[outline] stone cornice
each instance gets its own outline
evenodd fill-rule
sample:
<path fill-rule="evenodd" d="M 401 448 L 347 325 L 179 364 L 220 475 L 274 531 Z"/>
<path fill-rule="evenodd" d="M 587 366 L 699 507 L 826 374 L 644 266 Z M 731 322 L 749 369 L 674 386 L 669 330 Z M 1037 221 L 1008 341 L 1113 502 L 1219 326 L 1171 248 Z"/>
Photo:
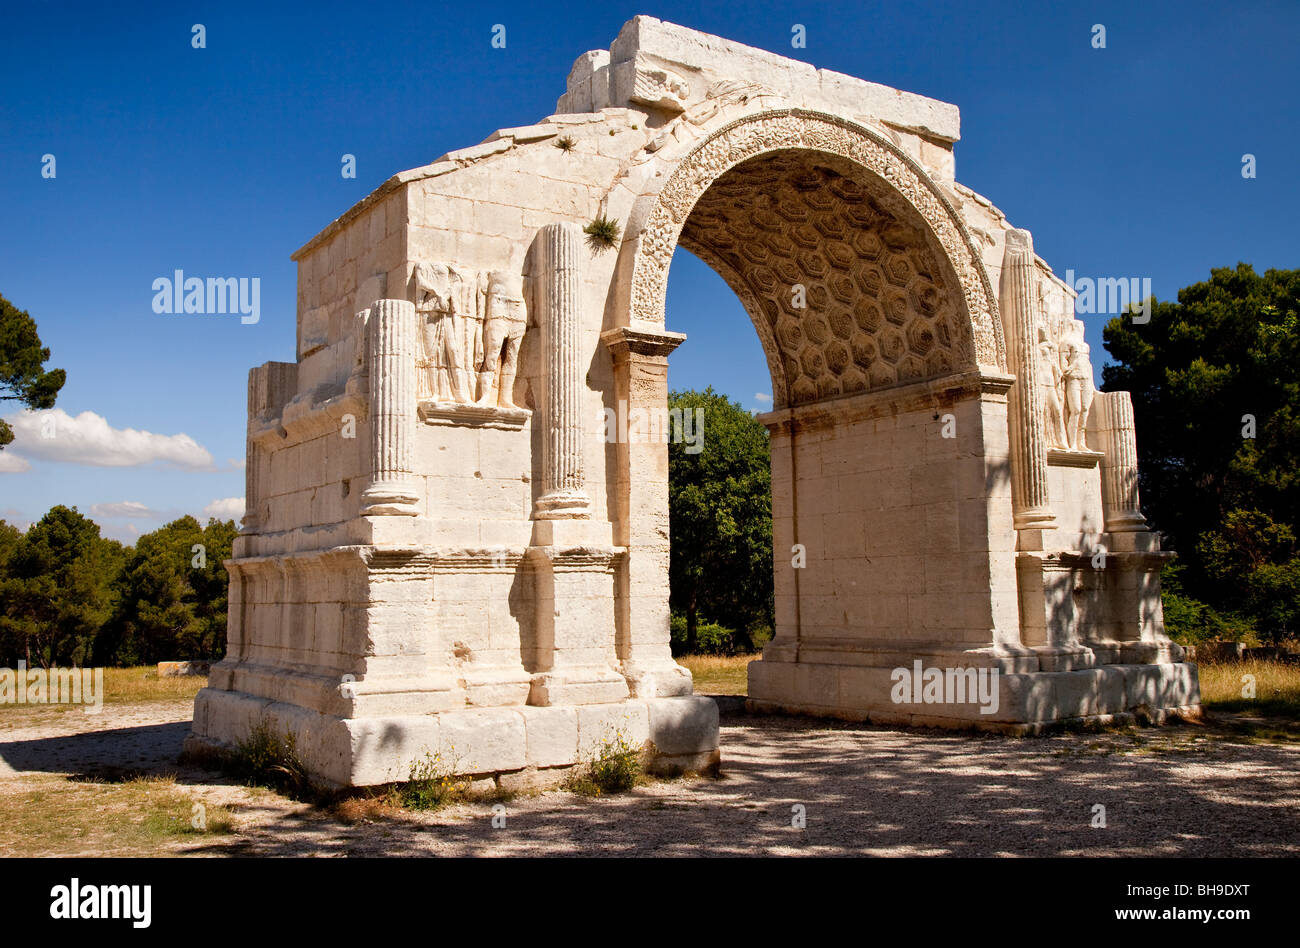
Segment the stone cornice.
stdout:
<path fill-rule="evenodd" d="M 1011 376 L 980 371 L 972 371 L 960 375 L 928 380 L 824 400 L 801 406 L 781 409 L 757 415 L 757 419 L 773 431 L 787 430 L 792 424 L 803 431 L 849 423 L 910 411 L 941 407 L 957 401 L 987 394 L 1004 395 L 1014 380 Z"/>
<path fill-rule="evenodd" d="M 686 335 L 657 328 L 639 328 L 624 325 L 601 333 L 602 340 L 616 358 L 625 358 L 631 355 L 650 357 L 665 358 L 686 339 Z"/>

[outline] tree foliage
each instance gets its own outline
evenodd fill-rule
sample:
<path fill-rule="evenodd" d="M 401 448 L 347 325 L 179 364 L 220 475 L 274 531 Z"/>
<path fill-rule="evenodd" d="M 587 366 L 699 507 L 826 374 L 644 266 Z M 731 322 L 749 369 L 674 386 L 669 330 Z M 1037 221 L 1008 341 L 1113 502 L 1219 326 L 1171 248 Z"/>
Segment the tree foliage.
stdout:
<path fill-rule="evenodd" d="M 210 520 L 206 528 L 188 515 L 140 537 L 134 547 L 125 548 L 117 541 L 101 538 L 99 526 L 70 507 L 56 506 L 24 533 L 0 520 L 0 665 L 11 667 L 20 659 L 32 665 L 137 664 L 176 659 L 215 659 L 224 654 L 228 579 L 222 562 L 229 557 L 236 528 L 233 521 Z"/>
<path fill-rule="evenodd" d="M 1111 320 L 1104 330 L 1105 346 L 1117 363 L 1103 367 L 1103 389 L 1131 391 L 1137 427 L 1141 494 L 1145 514 L 1180 556 L 1180 566 L 1169 579 L 1173 607 L 1167 626 L 1189 638 L 1251 630 L 1270 642 L 1300 633 L 1300 561 L 1296 544 L 1297 512 L 1300 507 L 1300 271 L 1269 270 L 1261 276 L 1245 263 L 1235 269 L 1212 269 L 1210 280 L 1180 290 L 1177 302 L 1155 302 L 1149 323 L 1134 326 L 1125 316 Z"/>
<path fill-rule="evenodd" d="M 687 441 L 670 438 L 669 451 L 670 562 L 671 606 L 686 618 L 685 650 L 696 651 L 701 617 L 735 630 L 741 649 L 752 650 L 752 631 L 772 624 L 773 606 L 771 472 L 767 429 L 739 405 L 711 389 L 675 392 L 669 398 L 670 413 L 699 411 L 703 422 L 701 451 L 689 454 Z"/>
<path fill-rule="evenodd" d="M 3 660 L 10 665 L 19 658 L 31 665 L 49 666 L 88 663 L 95 636 L 111 616 L 115 603 L 113 581 L 122 564 L 123 554 L 121 543 L 101 538 L 99 526 L 73 509 L 60 505 L 53 508 L 15 543 L 0 579 L 0 638 L 4 651 Z"/>
<path fill-rule="evenodd" d="M 125 664 L 148 664 L 180 657 L 188 660 L 218 658 L 224 653 L 228 578 L 221 561 L 229 557 L 236 530 L 233 521 L 211 521 L 204 529 L 193 516 L 185 516 L 139 538 L 116 582 L 119 605 L 96 656 L 97 661 L 115 661 Z"/>
<path fill-rule="evenodd" d="M 65 373 L 63 369 L 44 370 L 44 364 L 50 357 L 50 350 L 42 346 L 35 322 L 27 312 L 20 310 L 0 295 L 0 401 L 18 401 L 29 408 L 45 410 L 54 406 L 57 396 L 65 381 Z M 14 439 L 12 428 L 0 418 L 0 450 Z"/>

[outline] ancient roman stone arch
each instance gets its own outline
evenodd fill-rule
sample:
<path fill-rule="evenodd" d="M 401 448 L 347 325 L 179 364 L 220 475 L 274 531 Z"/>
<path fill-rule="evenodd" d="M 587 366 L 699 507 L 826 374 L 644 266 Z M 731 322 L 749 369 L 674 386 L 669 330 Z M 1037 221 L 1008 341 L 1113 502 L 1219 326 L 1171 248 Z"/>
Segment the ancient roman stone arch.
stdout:
<path fill-rule="evenodd" d="M 668 358 L 685 337 L 664 327 L 666 274 L 678 245 L 697 253 L 732 286 L 754 322 L 772 377 L 774 409 L 761 417 L 772 436 L 776 637 L 750 669 L 749 706 L 901 723 L 1027 731 L 1068 720 L 1195 709 L 1196 673 L 1163 633 L 1158 584 L 1162 555 L 1139 510 L 1131 406 L 1125 393 L 1097 393 L 1071 290 L 1033 252 L 1030 236 L 954 178 L 956 108 L 638 16 L 609 48 L 579 57 L 554 115 L 393 177 L 299 249 L 298 358 L 250 372 L 246 515 L 232 558 L 228 652 L 197 701 L 192 742 L 231 745 L 260 720 L 292 733 L 320 779 L 352 785 L 399 780 L 427 749 L 461 771 L 517 787 L 556 780 L 616 732 L 649 746 L 658 769 L 710 769 L 719 759 L 717 710 L 669 653 L 666 407 Z M 599 218 L 615 222 L 620 234 L 608 249 L 585 240 L 582 227 Z"/>
<path fill-rule="evenodd" d="M 926 268 L 941 272 L 957 309 L 954 340 L 943 347 L 951 351 L 938 372 L 981 364 L 997 368 L 1006 362 L 993 292 L 967 232 L 948 200 L 917 163 L 879 134 L 835 116 L 793 109 L 761 112 L 732 121 L 711 134 L 678 163 L 662 189 L 649 199 L 653 202 L 636 249 L 629 314 L 632 321 L 663 322 L 668 270 L 675 247 L 684 236 L 686 246 L 712 262 L 734 286 L 738 265 L 725 256 L 743 236 L 747 247 L 758 246 L 774 261 L 823 257 L 828 267 L 803 265 L 783 281 L 779 273 L 736 291 L 770 297 L 773 286 L 822 281 L 832 269 L 852 273 L 854 261 L 876 262 L 886 254 L 883 237 L 892 236 L 902 250 L 918 253 Z M 771 325 L 756 317 L 755 324 L 780 390 L 777 405 L 786 403 L 785 370 L 777 359 Z M 729 214 L 729 197 L 750 198 L 772 204 L 767 213 Z M 826 286 L 846 305 L 859 294 Z M 779 183 L 788 185 L 786 194 L 775 194 L 767 188 Z M 697 207 L 716 185 L 711 206 Z M 917 246 L 908 247 L 908 231 L 917 232 Z M 753 253 L 746 258 L 759 267 L 763 255 Z M 828 394 L 814 388 L 802 401 Z M 695 220 L 694 233 L 682 233 L 689 220 Z M 906 301 L 921 310 L 928 308 L 925 301 Z M 747 215 L 755 224 L 741 233 Z"/>

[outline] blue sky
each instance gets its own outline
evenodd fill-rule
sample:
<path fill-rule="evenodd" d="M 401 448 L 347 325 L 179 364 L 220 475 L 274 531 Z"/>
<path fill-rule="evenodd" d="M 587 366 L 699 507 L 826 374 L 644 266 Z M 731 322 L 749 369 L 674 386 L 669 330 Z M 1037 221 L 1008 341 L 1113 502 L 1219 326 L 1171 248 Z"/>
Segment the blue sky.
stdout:
<path fill-rule="evenodd" d="M 7 5 L 0 23 L 0 293 L 36 318 L 44 341 L 70 378 L 58 401 L 86 442 L 80 452 L 57 451 L 22 431 L 1 462 L 0 517 L 23 524 L 58 502 L 93 511 L 109 535 L 127 539 L 172 517 L 242 495 L 246 373 L 252 364 L 293 358 L 296 271 L 289 254 L 390 175 L 551 113 L 573 59 L 588 49 L 607 48 L 623 22 L 641 12 L 960 106 L 963 135 L 955 150 L 958 180 L 991 198 L 1015 224 L 1034 231 L 1036 248 L 1059 274 L 1148 277 L 1162 300 L 1217 266 L 1298 267 L 1300 92 L 1300 3 L 716 3 L 484 4 L 372 3 L 28 3 Z M 757 339 L 735 297 L 710 270 L 681 251 L 670 276 L 668 325 L 691 336 L 670 362 L 672 387 L 715 387 L 755 410 L 770 387 Z M 180 268 L 194 275 L 260 277 L 262 318 L 255 326 L 232 317 L 164 316 L 152 312 L 152 281 Z M 1085 317 L 1098 367 L 1104 317 Z M 344 153 L 357 155 L 356 180 L 338 174 Z M 190 47 L 195 22 L 207 27 L 207 49 Z M 791 27 L 806 27 L 807 48 L 790 48 Z M 1256 155 L 1257 178 L 1240 176 L 1245 153 Z M 496 23 L 507 26 L 506 49 L 489 44 Z M 1106 49 L 1090 45 L 1095 23 L 1106 25 Z M 44 154 L 55 155 L 57 177 L 41 178 Z"/>

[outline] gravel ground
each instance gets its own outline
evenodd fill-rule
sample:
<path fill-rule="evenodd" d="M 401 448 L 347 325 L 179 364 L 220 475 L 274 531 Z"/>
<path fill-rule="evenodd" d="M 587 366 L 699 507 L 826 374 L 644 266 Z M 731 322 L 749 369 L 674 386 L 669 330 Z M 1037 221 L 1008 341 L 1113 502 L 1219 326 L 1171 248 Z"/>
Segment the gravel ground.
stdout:
<path fill-rule="evenodd" d="M 185 701 L 109 707 L 97 717 L 75 711 L 0 719 L 0 796 L 39 775 L 113 775 L 128 771 L 178 774 L 177 784 L 234 809 L 237 834 L 219 839 L 177 840 L 173 852 L 198 855 L 1004 855 L 1284 856 L 1300 854 L 1300 745 L 1244 742 L 1219 728 L 1195 726 L 1024 739 L 888 729 L 795 718 L 723 716 L 723 776 L 652 782 L 626 795 L 589 800 L 560 790 L 507 801 L 504 828 L 493 828 L 491 803 L 473 803 L 348 825 L 326 811 L 230 783 L 217 774 L 175 763 L 190 722 L 191 704 Z M 1105 806 L 1106 827 L 1092 828 L 1095 804 Z M 796 804 L 806 813 L 806 828 L 793 827 Z"/>

